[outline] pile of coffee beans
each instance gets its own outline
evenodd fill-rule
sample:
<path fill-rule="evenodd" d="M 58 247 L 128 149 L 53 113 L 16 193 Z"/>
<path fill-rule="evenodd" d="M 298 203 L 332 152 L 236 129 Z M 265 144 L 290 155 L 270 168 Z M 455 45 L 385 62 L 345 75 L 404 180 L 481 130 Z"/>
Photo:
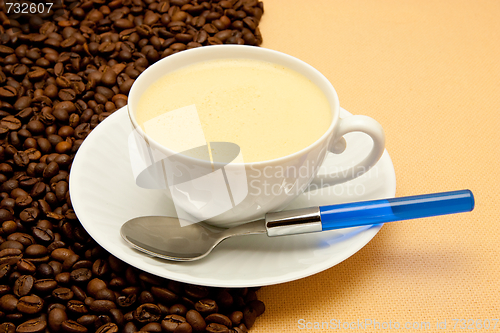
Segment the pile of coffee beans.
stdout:
<path fill-rule="evenodd" d="M 263 11 L 263 3 L 256 0 L 195 1 L 181 0 L 106 0 L 64 1 L 56 0 L 48 13 L 8 13 L 4 2 L 0 2 L 0 168 L 0 333 L 64 332 L 69 333 L 101 332 L 246 332 L 264 310 L 264 304 L 256 298 L 255 288 L 228 289 L 197 286 L 159 278 L 131 267 L 105 251 L 88 235 L 72 209 L 68 181 L 72 161 L 84 139 L 98 124 L 115 111 L 127 104 L 127 95 L 133 82 L 144 69 L 161 58 L 191 48 L 222 43 L 260 45 L 262 38 L 258 27 Z"/>

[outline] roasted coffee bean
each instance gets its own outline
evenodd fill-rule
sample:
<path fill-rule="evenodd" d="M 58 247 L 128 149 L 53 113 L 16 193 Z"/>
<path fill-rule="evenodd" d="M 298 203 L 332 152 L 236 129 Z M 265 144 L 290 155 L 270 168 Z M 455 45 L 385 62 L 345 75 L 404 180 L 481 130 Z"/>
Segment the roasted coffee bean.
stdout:
<path fill-rule="evenodd" d="M 89 307 L 91 311 L 98 313 L 106 313 L 110 311 L 110 309 L 116 308 L 116 306 L 114 302 L 107 300 L 94 300 L 90 305 Z"/>
<path fill-rule="evenodd" d="M 182 316 L 185 316 L 187 312 L 187 307 L 182 304 L 174 304 L 169 308 L 169 312 L 170 314 L 174 314 Z"/>
<path fill-rule="evenodd" d="M 63 270 L 71 270 L 71 269 L 75 263 L 79 260 L 80 257 L 76 254 L 72 254 L 64 260 L 62 266 Z M 69 223 L 65 223 L 65 225 L 69 225 Z M 76 247 L 76 242 L 75 245 Z"/>
<path fill-rule="evenodd" d="M 57 281 L 53 279 L 37 279 L 34 283 L 33 285 L 33 289 L 38 293 L 43 294 L 47 294 L 52 293 L 53 290 L 56 289 L 57 285 Z"/>
<path fill-rule="evenodd" d="M 59 89 L 58 96 L 59 98 L 64 101 L 71 101 L 75 100 L 77 94 L 76 93 L 74 89 L 61 89 L 60 91 Z"/>
<path fill-rule="evenodd" d="M 265 304 L 261 301 L 257 299 L 255 299 L 248 302 L 248 305 L 256 314 L 258 316 L 262 315 L 265 311 Z"/>
<path fill-rule="evenodd" d="M 82 123 L 77 126 L 74 133 L 76 138 L 81 139 L 85 139 L 88 134 L 90 133 L 91 129 L 91 128 L 90 124 L 86 122 L 87 123 Z"/>
<path fill-rule="evenodd" d="M 97 278 L 93 278 L 87 285 L 87 292 L 90 296 L 95 297 L 96 297 L 98 291 L 106 288 L 106 283 L 102 280 Z"/>
<path fill-rule="evenodd" d="M 103 74 L 101 80 L 102 83 L 108 86 L 113 86 L 116 82 L 117 75 L 116 72 L 110 69 L 108 70 L 106 70 Z"/>
<path fill-rule="evenodd" d="M 107 260 L 113 272 L 120 273 L 124 272 L 127 267 L 127 266 L 124 262 L 113 255 L 109 255 Z"/>
<path fill-rule="evenodd" d="M 111 318 L 113 323 L 115 323 L 119 326 L 122 327 L 125 321 L 123 313 L 120 309 L 114 308 L 115 309 L 111 309 L 109 314 Z"/>
<path fill-rule="evenodd" d="M 19 299 L 17 306 L 17 310 L 24 314 L 32 315 L 38 313 L 42 310 L 44 302 L 41 298 L 35 295 L 31 295 L 27 296 L 24 296 Z"/>
<path fill-rule="evenodd" d="M 56 237 L 54 237 L 54 240 L 47 248 L 48 251 L 51 252 L 58 248 L 63 248 L 67 245 L 64 242 L 56 240 Z M 59 262 L 56 263 L 60 264 Z"/>
<path fill-rule="evenodd" d="M 0 297 L 4 296 L 5 295 L 11 291 L 11 290 L 10 286 L 6 285 L 0 285 Z"/>
<path fill-rule="evenodd" d="M 169 332 L 174 332 L 179 325 L 179 324 L 187 322 L 185 318 L 181 316 L 173 314 L 169 314 L 171 315 L 168 315 L 163 319 L 161 323 L 161 327 L 164 331 Z"/>
<path fill-rule="evenodd" d="M 69 114 L 67 110 L 61 108 L 57 108 L 59 109 L 54 110 L 52 114 L 57 120 L 63 123 L 67 122 L 69 119 Z"/>
<path fill-rule="evenodd" d="M 22 124 L 21 121 L 13 116 L 7 116 L 0 121 L 0 125 L 1 124 L 7 128 L 9 130 L 16 130 L 20 128 Z M 0 92 L 1 94 L 1 90 Z"/>
<path fill-rule="evenodd" d="M 145 323 L 157 321 L 159 320 L 161 315 L 161 311 L 159 307 L 157 305 L 150 303 L 140 305 L 133 313 L 133 316 L 135 320 L 141 323 Z"/>
<path fill-rule="evenodd" d="M 74 298 L 83 302 L 87 297 L 87 296 L 84 290 L 78 286 L 76 285 L 72 285 L 71 288 L 74 294 Z"/>
<path fill-rule="evenodd" d="M 25 151 L 19 151 L 14 154 L 14 163 L 19 167 L 23 168 L 27 166 L 30 161 L 29 157 L 28 156 Z"/>
<path fill-rule="evenodd" d="M 204 331 L 206 327 L 206 323 L 203 317 L 198 311 L 191 309 L 186 314 L 186 321 L 191 325 L 194 330 L 195 331 L 200 332 Z"/>
<path fill-rule="evenodd" d="M 78 268 L 80 269 L 76 269 L 71 272 L 71 280 L 75 282 L 80 283 L 86 282 L 90 280 L 92 276 L 92 272 L 87 268 Z"/>
<path fill-rule="evenodd" d="M 243 318 L 243 313 L 240 311 L 233 311 L 229 316 L 230 319 L 233 325 L 234 326 L 238 326 L 241 322 Z"/>
<path fill-rule="evenodd" d="M 23 188 L 18 187 L 18 188 L 13 189 L 10 195 L 11 195 L 12 198 L 17 199 L 18 197 L 27 195 L 27 192 L 22 189 Z"/>
<path fill-rule="evenodd" d="M 117 298 L 117 303 L 119 307 L 126 308 L 134 304 L 137 298 L 136 294 L 131 294 L 127 296 L 122 295 Z"/>
<path fill-rule="evenodd" d="M 70 273 L 68 272 L 62 272 L 60 273 L 55 275 L 55 279 L 59 285 L 67 285 L 70 283 L 71 279 Z"/>
<path fill-rule="evenodd" d="M 38 145 L 37 144 L 36 140 L 32 138 L 27 138 L 24 143 L 24 147 L 27 148 L 25 152 L 27 154 L 30 161 L 37 161 L 41 158 L 42 154 L 41 152 L 34 148 Z M 20 182 L 20 186 L 24 186 L 28 187 L 33 185 L 38 181 L 34 178 L 25 178 L 21 184 Z"/>
<path fill-rule="evenodd" d="M 48 325 L 49 329 L 53 332 L 60 332 L 62 323 L 69 319 L 66 313 L 63 309 L 59 308 L 54 308 L 48 312 Z"/>
<path fill-rule="evenodd" d="M 256 310 L 252 308 L 248 307 L 246 307 L 243 311 L 243 322 L 247 328 L 251 328 L 253 325 L 258 315 Z"/>
<path fill-rule="evenodd" d="M 0 243 L 0 250 L 11 248 L 18 249 L 22 251 L 24 250 L 24 248 L 23 244 L 17 241 L 11 240 L 6 240 L 8 241 L 4 241 L 1 245 Z M 3 223 L 14 222 L 12 221 L 6 221 Z"/>
<path fill-rule="evenodd" d="M 92 274 L 97 275 L 95 276 L 101 277 L 109 273 L 110 270 L 109 265 L 107 261 L 102 259 L 97 259 L 94 263 L 92 267 Z"/>
<path fill-rule="evenodd" d="M 94 323 L 94 327 L 98 328 L 106 324 L 111 323 L 111 319 L 112 320 L 110 316 L 103 314 L 101 314 L 96 317 L 96 321 Z"/>
<path fill-rule="evenodd" d="M 230 332 L 228 327 L 225 326 L 217 323 L 211 323 L 207 325 L 205 329 L 205 332 L 210 333 L 228 333 Z"/>
<path fill-rule="evenodd" d="M 52 291 L 52 296 L 56 299 L 62 301 L 68 301 L 72 299 L 74 295 L 74 293 L 68 288 L 58 288 Z"/>
<path fill-rule="evenodd" d="M 66 320 L 61 323 L 61 328 L 64 332 L 71 333 L 87 333 L 88 331 L 88 329 L 84 326 L 75 321 L 71 320 Z"/>
<path fill-rule="evenodd" d="M 123 82 L 123 83 L 119 85 L 120 91 L 121 93 L 126 94 L 128 93 L 131 87 L 134 82 L 134 79 L 129 79 Z"/>
<path fill-rule="evenodd" d="M 14 53 L 14 49 L 10 47 L 4 45 L 0 45 L 0 54 L 2 54 L 2 56 L 3 56 Z"/>
<path fill-rule="evenodd" d="M 195 303 L 195 309 L 199 312 L 204 316 L 206 316 L 210 314 L 215 313 L 218 311 L 218 307 L 215 301 L 211 299 L 202 299 Z"/>
<path fill-rule="evenodd" d="M 114 23 L 114 26 L 119 29 L 129 29 L 134 27 L 134 23 L 128 19 L 120 18 L 121 19 L 117 19 Z"/>
<path fill-rule="evenodd" d="M 151 303 L 155 302 L 155 300 L 151 292 L 145 290 L 140 293 L 138 300 L 141 303 Z"/>
<path fill-rule="evenodd" d="M 28 234 L 20 232 L 16 232 L 11 234 L 7 237 L 7 240 L 14 241 L 16 241 L 22 244 L 26 247 L 27 247 L 35 243 L 35 241 L 33 237 Z"/>
<path fill-rule="evenodd" d="M 37 120 L 31 120 L 27 125 L 27 130 L 29 130 L 32 135 L 38 135 L 42 134 L 45 129 L 45 127 L 43 123 L 41 121 Z"/>
<path fill-rule="evenodd" d="M 96 315 L 88 314 L 87 315 L 83 315 L 78 318 L 77 321 L 79 324 L 84 326 L 87 327 L 93 326 L 97 318 L 97 316 Z"/>
<path fill-rule="evenodd" d="M 127 284 L 124 278 L 120 277 L 114 277 L 116 278 L 112 278 L 109 283 L 109 288 L 115 290 L 124 288 Z"/>
<path fill-rule="evenodd" d="M 47 248 L 44 246 L 40 244 L 33 244 L 29 246 L 28 246 L 25 251 L 25 255 L 28 257 L 40 257 L 44 256 L 48 254 Z"/>
<path fill-rule="evenodd" d="M 5 209 L 0 209 L 0 222 L 2 222 L 7 221 L 12 219 L 12 214 L 9 210 Z"/>
<path fill-rule="evenodd" d="M 22 251 L 18 249 L 12 249 L 8 248 L 0 251 L 0 264 L 4 264 L 15 265 L 22 257 Z"/>
<path fill-rule="evenodd" d="M 222 308 L 228 308 L 232 306 L 234 301 L 233 296 L 226 290 L 221 290 L 216 296 L 216 300 L 218 305 Z"/>
<path fill-rule="evenodd" d="M 113 323 L 108 323 L 99 327 L 96 331 L 96 333 L 115 333 L 119 332 L 119 328 L 117 324 Z"/>
<path fill-rule="evenodd" d="M 66 248 L 56 248 L 58 249 L 54 249 L 51 253 L 51 257 L 56 260 L 60 262 L 62 262 L 70 256 L 74 254 L 75 253 L 71 250 Z"/>
<path fill-rule="evenodd" d="M 43 171 L 43 177 L 49 179 L 55 176 L 59 171 L 59 165 L 55 162 L 50 162 L 45 168 Z"/>
<path fill-rule="evenodd" d="M 10 273 L 11 269 L 11 265 L 6 263 L 0 265 L 0 279 L 4 278 L 5 277 Z"/>
<path fill-rule="evenodd" d="M 18 187 L 18 181 L 14 179 L 11 179 L 6 181 L 0 186 L 0 190 L 3 192 L 10 192 L 16 188 Z M 18 151 L 13 147 L 12 146 L 7 148 L 13 148 L 13 155 Z"/>
<path fill-rule="evenodd" d="M 19 213 L 19 216 L 22 222 L 27 222 L 31 223 L 36 221 L 40 212 L 37 208 L 33 207 L 28 207 L 30 208 L 26 208 Z"/>
<path fill-rule="evenodd" d="M 17 309 L 18 300 L 14 295 L 10 294 L 6 294 L 0 298 L 0 310 L 4 311 L 5 312 L 12 312 Z"/>
<path fill-rule="evenodd" d="M 192 327 L 189 323 L 185 322 L 187 323 L 182 323 L 178 325 L 174 332 L 175 333 L 192 333 L 193 331 Z"/>
<path fill-rule="evenodd" d="M 68 311 L 68 312 L 72 313 L 72 314 L 80 316 L 88 313 L 88 310 L 83 301 L 77 300 L 69 300 L 66 306 Z"/>
<path fill-rule="evenodd" d="M 49 229 L 45 229 L 40 227 L 34 227 L 32 230 L 33 237 L 39 242 L 45 243 L 49 243 L 54 240 L 54 236 L 53 232 Z M 40 201 L 45 202 L 44 200 L 39 200 L 40 204 Z M 42 206 L 42 211 L 44 211 L 43 208 Z"/>
<path fill-rule="evenodd" d="M 18 297 L 20 297 L 28 295 L 33 287 L 34 283 L 34 279 L 33 276 L 29 275 L 22 275 L 15 281 L 13 289 L 14 294 Z"/>
<path fill-rule="evenodd" d="M 207 287 L 195 285 L 187 284 L 189 285 L 185 285 L 184 290 L 185 294 L 189 297 L 197 299 L 206 298 L 209 294 L 209 290 Z M 171 288 L 171 286 L 169 283 L 169 288 Z"/>
<path fill-rule="evenodd" d="M 116 293 L 111 290 L 107 288 L 106 288 L 99 290 L 96 295 L 96 299 L 101 300 L 108 300 L 112 302 L 115 302 L 116 300 Z"/>
<path fill-rule="evenodd" d="M 132 321 L 128 321 L 125 325 L 122 331 L 124 333 L 134 333 L 138 331 L 138 330 L 134 322 Z"/>
<path fill-rule="evenodd" d="M 0 332 L 5 333 L 15 333 L 16 331 L 16 326 L 12 323 L 7 322 L 5 323 L 0 324 Z"/>
<path fill-rule="evenodd" d="M 160 301 L 164 302 L 167 304 L 171 304 L 175 302 L 178 298 L 178 296 L 174 293 L 166 288 L 163 288 L 155 286 L 151 288 L 151 292 L 156 299 Z"/>
<path fill-rule="evenodd" d="M 44 332 L 47 326 L 47 321 L 43 320 L 36 318 L 37 319 L 32 319 L 28 320 L 21 324 L 16 328 L 16 332 L 19 333 L 39 333 Z"/>
<path fill-rule="evenodd" d="M 36 272 L 36 268 L 35 264 L 34 264 L 29 261 L 24 259 L 20 259 L 17 263 L 16 265 L 18 272 L 20 272 L 22 274 L 33 274 Z"/>
<path fill-rule="evenodd" d="M 217 323 L 223 325 L 227 327 L 231 327 L 232 325 L 232 321 L 226 316 L 222 314 L 218 313 L 213 313 L 204 318 L 207 323 Z"/>

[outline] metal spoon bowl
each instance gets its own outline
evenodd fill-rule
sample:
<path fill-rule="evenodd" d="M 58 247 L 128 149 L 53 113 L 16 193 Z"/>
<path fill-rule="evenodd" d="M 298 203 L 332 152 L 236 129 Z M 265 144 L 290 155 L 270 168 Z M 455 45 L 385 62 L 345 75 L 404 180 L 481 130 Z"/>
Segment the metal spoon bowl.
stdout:
<path fill-rule="evenodd" d="M 266 233 L 265 220 L 260 220 L 229 229 L 225 229 L 213 227 L 201 222 L 182 226 L 178 218 L 162 216 L 144 216 L 131 219 L 124 224 L 121 228 L 121 234 L 124 240 L 138 250 L 159 258 L 177 261 L 189 261 L 201 259 L 206 256 L 221 242 L 229 237 L 245 235 Z"/>

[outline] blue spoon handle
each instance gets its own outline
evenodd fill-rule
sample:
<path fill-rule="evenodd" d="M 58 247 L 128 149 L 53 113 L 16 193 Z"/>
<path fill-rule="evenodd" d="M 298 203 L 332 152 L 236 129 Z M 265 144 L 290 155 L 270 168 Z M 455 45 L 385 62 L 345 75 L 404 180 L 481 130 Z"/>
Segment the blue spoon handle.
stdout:
<path fill-rule="evenodd" d="M 325 206 L 320 207 L 322 230 L 328 230 L 374 224 L 384 223 L 404 220 L 472 211 L 474 207 L 474 198 L 471 190 L 456 191 L 387 199 Z"/>
<path fill-rule="evenodd" d="M 384 223 L 419 218 L 472 211 L 474 207 L 474 198 L 471 190 L 456 191 L 377 200 L 307 208 L 266 214 L 266 228 L 269 236 L 275 236 L 313 232 Z"/>

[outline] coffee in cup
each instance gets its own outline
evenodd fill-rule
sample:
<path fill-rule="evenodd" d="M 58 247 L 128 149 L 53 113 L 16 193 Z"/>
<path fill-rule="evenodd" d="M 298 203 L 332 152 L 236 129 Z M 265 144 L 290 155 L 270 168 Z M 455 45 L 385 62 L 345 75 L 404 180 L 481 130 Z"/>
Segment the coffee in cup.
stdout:
<path fill-rule="evenodd" d="M 185 126 L 180 128 L 179 123 L 165 117 L 165 113 L 177 110 L 190 110 L 187 105 L 196 110 L 206 142 L 232 142 L 240 147 L 244 162 L 257 162 L 275 159 L 292 154 L 305 148 L 315 142 L 327 131 L 332 119 L 329 102 L 321 89 L 303 75 L 284 66 L 256 59 L 239 59 L 218 59 L 192 64 L 165 75 L 150 85 L 140 98 L 136 113 L 137 122 L 148 135 L 158 143 L 167 147 L 177 147 L 187 140 L 181 132 L 185 130 Z M 186 119 L 180 123 L 188 124 L 190 119 Z"/>

